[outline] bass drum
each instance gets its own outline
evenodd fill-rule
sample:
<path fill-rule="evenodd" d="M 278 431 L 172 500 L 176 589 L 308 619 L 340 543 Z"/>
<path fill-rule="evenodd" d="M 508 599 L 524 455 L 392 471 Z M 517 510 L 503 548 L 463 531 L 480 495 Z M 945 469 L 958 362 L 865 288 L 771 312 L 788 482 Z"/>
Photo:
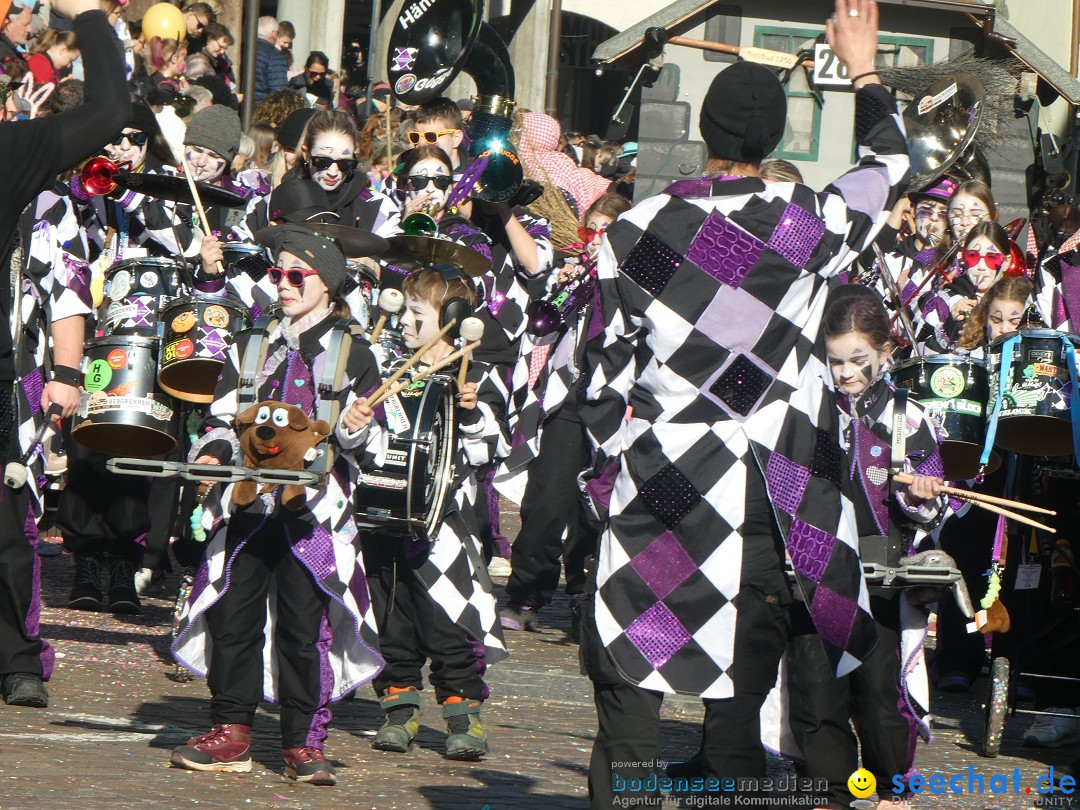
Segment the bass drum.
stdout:
<path fill-rule="evenodd" d="M 987 370 L 983 362 L 964 355 L 941 354 L 917 357 L 898 363 L 889 373 L 896 387 L 906 389 L 922 406 L 941 436 L 940 449 L 946 480 L 959 481 L 973 478 L 979 473 L 980 461 L 986 434 L 987 404 L 989 400 L 989 384 Z M 1000 466 L 1000 458 L 995 452 L 989 460 L 986 472 L 992 472 Z"/>
<path fill-rule="evenodd" d="M 379 524 L 389 531 L 419 539 L 433 539 L 443 515 L 452 484 L 456 438 L 454 404 L 456 381 L 450 377 L 433 374 L 389 398 L 383 403 L 390 437 L 385 464 L 380 470 L 361 471 L 354 501 L 359 517 Z"/>
<path fill-rule="evenodd" d="M 118 335 L 89 340 L 84 351 L 83 370 L 83 389 L 80 406 L 73 420 L 72 438 L 89 449 L 109 456 L 134 457 L 154 457 L 170 452 L 176 447 L 180 426 L 180 414 L 173 401 L 156 387 L 157 365 L 160 342 L 158 338 Z"/>
<path fill-rule="evenodd" d="M 181 400 L 204 404 L 212 403 L 217 381 L 235 335 L 249 326 L 246 309 L 225 297 L 193 295 L 176 298 L 160 311 L 163 328 L 163 345 L 158 381 L 163 390 Z"/>

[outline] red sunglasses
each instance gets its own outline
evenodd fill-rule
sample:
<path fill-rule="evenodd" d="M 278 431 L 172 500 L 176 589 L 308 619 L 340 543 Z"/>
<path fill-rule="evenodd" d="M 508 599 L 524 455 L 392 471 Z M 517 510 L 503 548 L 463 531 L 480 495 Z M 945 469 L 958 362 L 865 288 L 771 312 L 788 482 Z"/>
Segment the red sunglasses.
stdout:
<path fill-rule="evenodd" d="M 605 232 L 607 226 L 605 225 L 597 229 L 593 229 L 586 227 L 579 227 L 578 231 L 579 239 L 586 245 L 592 242 L 593 239 Z"/>
<path fill-rule="evenodd" d="M 987 268 L 993 272 L 996 272 L 1000 270 L 1007 258 L 1006 254 L 998 253 L 984 253 L 974 250 L 964 250 L 961 255 L 962 261 L 965 267 L 969 270 L 974 269 L 981 261 L 985 262 Z"/>
<path fill-rule="evenodd" d="M 287 280 L 288 284 L 294 288 L 298 288 L 302 287 L 306 278 L 317 274 L 317 270 L 311 269 L 304 270 L 298 269 L 290 269 L 286 271 L 279 267 L 272 267 L 267 270 L 270 281 L 275 285 L 279 285 L 283 277 Z"/>

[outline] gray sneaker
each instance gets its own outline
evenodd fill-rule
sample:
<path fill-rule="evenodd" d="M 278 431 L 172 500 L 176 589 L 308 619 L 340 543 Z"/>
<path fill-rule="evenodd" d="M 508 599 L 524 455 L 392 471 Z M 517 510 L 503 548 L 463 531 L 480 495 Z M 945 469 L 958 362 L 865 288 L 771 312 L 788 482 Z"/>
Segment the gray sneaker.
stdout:
<path fill-rule="evenodd" d="M 32 673 L 13 673 L 3 677 L 2 687 L 5 701 L 8 705 L 44 708 L 48 706 L 49 696 L 41 677 Z"/>
<path fill-rule="evenodd" d="M 1024 745 L 1030 747 L 1056 748 L 1080 742 L 1080 715 L 1072 708 L 1051 707 L 1046 711 L 1075 715 L 1075 717 L 1066 717 L 1045 715 L 1037 718 L 1032 725 L 1024 734 Z"/>
<path fill-rule="evenodd" d="M 499 612 L 500 623 L 503 628 L 511 630 L 521 630 L 535 632 L 539 631 L 538 613 L 536 608 L 528 606 L 510 604 Z"/>

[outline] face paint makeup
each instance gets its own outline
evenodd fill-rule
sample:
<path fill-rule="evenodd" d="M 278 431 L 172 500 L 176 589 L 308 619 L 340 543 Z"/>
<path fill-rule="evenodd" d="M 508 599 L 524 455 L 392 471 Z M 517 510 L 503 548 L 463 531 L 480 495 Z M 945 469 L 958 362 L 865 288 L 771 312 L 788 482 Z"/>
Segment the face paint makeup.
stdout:
<path fill-rule="evenodd" d="M 1017 331 L 1020 326 L 1026 306 L 1026 302 L 1010 301 L 998 299 L 989 304 L 987 311 L 987 339 L 992 341 L 1008 333 Z"/>
<path fill-rule="evenodd" d="M 851 396 L 859 396 L 879 378 L 887 360 L 889 347 L 887 345 L 881 349 L 873 347 L 866 335 L 860 332 L 851 332 L 844 335 L 826 337 L 827 359 L 835 386 L 838 391 Z"/>

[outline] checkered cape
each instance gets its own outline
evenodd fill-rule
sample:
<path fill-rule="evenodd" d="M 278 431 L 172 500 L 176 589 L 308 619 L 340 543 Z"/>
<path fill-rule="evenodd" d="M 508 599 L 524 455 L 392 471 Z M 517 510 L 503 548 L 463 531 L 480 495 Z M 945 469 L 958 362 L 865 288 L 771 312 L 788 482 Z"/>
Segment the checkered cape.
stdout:
<path fill-rule="evenodd" d="M 307 512 L 302 514 L 310 533 L 293 541 L 293 554 L 311 571 L 318 586 L 328 596 L 327 620 L 332 633 L 322 671 L 332 673 L 331 701 L 371 680 L 385 663 L 378 651 L 376 626 L 366 582 L 351 501 L 359 460 L 367 460 L 368 447 L 379 446 L 381 429 L 377 424 L 348 440 L 338 428 L 335 433 L 337 459 L 323 489 L 309 489 Z M 183 610 L 173 652 L 180 663 L 197 674 L 205 674 L 213 642 L 207 628 L 206 611 L 228 590 L 230 563 L 239 547 L 228 553 L 226 541 L 231 485 L 217 501 L 207 501 L 205 523 L 210 541 L 187 604 Z M 258 400 L 273 399 L 300 405 L 311 415 L 315 414 L 318 382 L 326 362 L 337 362 L 327 357 L 333 317 L 312 322 L 301 334 L 298 346 L 286 336 L 287 321 L 283 321 L 270 333 L 266 362 L 257 380 Z M 209 452 L 227 463 L 239 447 L 233 428 L 237 408 L 238 366 L 250 333 L 242 333 L 230 351 L 211 405 L 206 434 L 191 448 L 190 459 Z M 344 411 L 356 397 L 372 390 L 379 382 L 377 363 L 364 338 L 354 337 L 339 396 Z M 277 663 L 274 649 L 275 604 L 269 599 L 264 650 L 264 695 L 269 701 L 277 698 Z M 276 490 L 261 496 L 249 509 L 259 509 L 272 521 L 279 510 Z M 308 389 L 306 404 L 298 401 L 297 390 Z M 243 542 L 258 542 L 257 535 Z"/>
<path fill-rule="evenodd" d="M 1053 328 L 1066 333 L 1072 333 L 1071 320 L 1080 320 L 1072 313 L 1080 313 L 1080 249 L 1063 252 L 1053 252 L 1039 263 L 1033 280 L 1034 288 L 1034 304 L 1043 320 Z"/>
<path fill-rule="evenodd" d="M 48 334 L 49 324 L 70 317 L 92 315 L 89 288 L 89 267 L 80 257 L 87 255 L 88 247 L 71 201 L 59 187 L 42 193 L 24 211 L 19 222 L 19 236 L 22 247 L 22 279 L 18 314 L 11 312 L 9 326 L 19 351 L 15 361 L 19 381 L 17 388 L 19 444 L 23 452 L 29 450 L 43 415 L 40 401 L 46 379 L 45 368 L 49 351 Z M 38 477 L 43 473 L 39 452 L 33 458 L 27 484 L 32 494 L 31 502 L 38 517 L 42 511 Z"/>
<path fill-rule="evenodd" d="M 874 85 L 856 92 L 856 137 L 860 147 L 860 164 L 818 194 L 804 185 L 743 178 L 687 183 L 635 206 L 608 229 L 598 257 L 604 332 L 586 348 L 590 385 L 582 415 L 603 470 L 607 459 L 618 458 L 598 567 L 596 623 L 607 652 L 625 679 L 644 688 L 720 699 L 733 696 L 730 669 L 737 623 L 747 468 L 755 464 L 761 470 L 806 602 L 838 675 L 853 669 L 877 641 L 858 555 L 854 515 L 841 490 L 843 455 L 839 445 L 836 408 L 825 392 L 827 368 L 816 336 L 826 297 L 826 283 L 867 247 L 907 184 L 909 161 L 897 105 L 883 88 Z"/>
<path fill-rule="evenodd" d="M 481 420 L 473 425 L 458 425 L 458 443 L 455 484 L 445 506 L 444 515 L 432 541 L 415 540 L 365 526 L 364 532 L 373 534 L 372 543 L 405 543 L 405 552 L 410 560 L 422 559 L 411 568 L 433 601 L 443 609 L 447 616 L 473 640 L 484 644 L 487 665 L 507 657 L 508 652 L 499 620 L 497 603 L 493 594 L 484 590 L 465 546 L 471 544 L 479 556 L 481 545 L 473 519 L 478 484 L 473 471 L 490 463 L 501 454 L 505 455 L 509 437 L 505 422 L 506 391 L 497 373 L 487 364 L 475 362 L 469 365 L 467 380 L 476 383 Z M 403 358 L 387 369 L 388 373 L 403 363 Z M 425 366 L 418 364 L 412 373 L 422 372 Z M 373 467 L 377 469 L 383 458 L 380 454 Z M 381 407 L 376 415 L 385 418 Z"/>

